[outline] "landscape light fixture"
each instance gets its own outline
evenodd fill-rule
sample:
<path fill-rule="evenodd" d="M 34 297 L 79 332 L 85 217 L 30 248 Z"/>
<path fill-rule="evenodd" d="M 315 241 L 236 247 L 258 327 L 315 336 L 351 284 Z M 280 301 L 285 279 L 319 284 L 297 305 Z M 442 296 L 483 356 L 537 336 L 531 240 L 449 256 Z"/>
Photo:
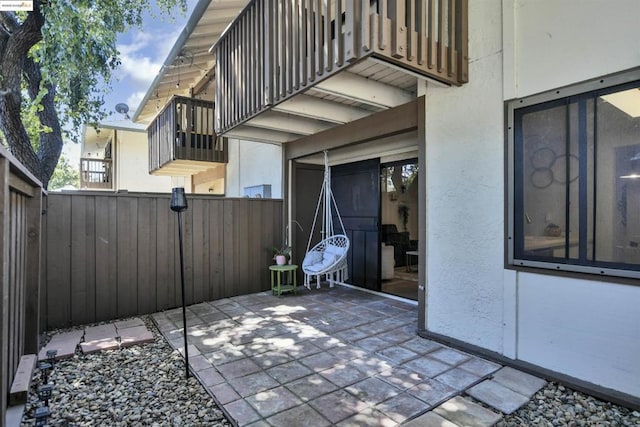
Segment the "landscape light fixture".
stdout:
<path fill-rule="evenodd" d="M 45 402 L 45 407 L 49 407 L 49 400 L 52 396 L 53 386 L 52 384 L 45 384 L 38 389 L 38 395 L 40 400 Z"/>
<path fill-rule="evenodd" d="M 186 310 L 185 285 L 184 280 L 183 240 L 182 235 L 182 224 L 181 213 L 188 208 L 184 187 L 173 187 L 172 192 L 171 203 L 170 207 L 172 211 L 176 212 L 178 216 L 179 246 L 181 277 L 182 305 L 183 323 L 184 349 L 186 376 L 187 380 L 189 377 L 189 361 L 188 350 L 187 333 Z"/>
<path fill-rule="evenodd" d="M 51 416 L 51 412 L 48 406 L 43 406 L 45 407 L 40 407 L 36 408 L 35 413 L 35 424 L 33 424 L 37 427 L 41 427 L 46 426 L 47 422 L 47 419 Z"/>
<path fill-rule="evenodd" d="M 41 372 L 42 378 L 42 383 L 44 384 L 48 383 L 48 381 L 49 371 L 52 370 L 53 365 L 51 363 L 45 362 L 40 362 L 39 364 L 39 368 Z"/>

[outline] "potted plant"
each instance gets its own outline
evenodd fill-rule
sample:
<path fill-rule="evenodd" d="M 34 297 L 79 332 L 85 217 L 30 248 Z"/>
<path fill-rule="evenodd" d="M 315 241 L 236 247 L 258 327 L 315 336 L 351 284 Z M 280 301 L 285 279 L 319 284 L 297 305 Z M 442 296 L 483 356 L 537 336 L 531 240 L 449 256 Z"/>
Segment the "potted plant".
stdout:
<path fill-rule="evenodd" d="M 291 247 L 289 246 L 284 246 L 282 247 L 273 247 L 274 254 L 273 258 L 275 261 L 277 265 L 282 265 L 286 264 L 291 252 Z"/>

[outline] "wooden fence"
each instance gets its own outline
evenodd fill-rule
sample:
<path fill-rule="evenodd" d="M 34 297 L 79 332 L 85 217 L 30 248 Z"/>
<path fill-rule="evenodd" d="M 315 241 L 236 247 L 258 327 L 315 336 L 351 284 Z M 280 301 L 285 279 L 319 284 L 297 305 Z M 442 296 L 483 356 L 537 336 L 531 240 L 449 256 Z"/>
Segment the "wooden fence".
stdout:
<path fill-rule="evenodd" d="M 41 238 L 42 188 L 40 183 L 0 145 L 0 243 L 0 324 L 0 424 L 5 425 L 7 398 L 21 356 L 26 353 L 34 353 L 38 351 L 39 322 L 40 260 Z"/>
<path fill-rule="evenodd" d="M 89 193 L 52 194 L 46 200 L 46 261 L 45 265 L 46 287 L 42 293 L 41 306 L 43 323 L 47 329 L 95 322 L 154 312 L 179 306 L 181 302 L 177 214 L 170 210 L 170 194 Z M 188 304 L 267 290 L 270 285 L 267 266 L 272 263 L 272 247 L 282 243 L 282 201 L 270 199 L 235 199 L 198 195 L 187 195 L 189 207 L 183 214 L 186 298 Z"/>

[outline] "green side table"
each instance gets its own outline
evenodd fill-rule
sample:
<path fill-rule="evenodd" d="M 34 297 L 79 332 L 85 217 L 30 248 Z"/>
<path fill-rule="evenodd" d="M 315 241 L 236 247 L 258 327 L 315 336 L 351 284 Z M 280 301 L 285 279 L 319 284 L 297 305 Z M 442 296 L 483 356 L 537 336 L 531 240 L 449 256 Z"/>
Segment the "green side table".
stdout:
<path fill-rule="evenodd" d="M 296 272 L 298 268 L 298 265 L 292 264 L 286 264 L 284 265 L 270 265 L 269 268 L 271 276 L 271 282 L 272 294 L 280 296 L 283 292 L 292 292 L 296 295 L 297 278 Z M 290 274 L 286 285 L 282 283 L 282 275 L 288 273 Z M 273 277 L 277 275 L 277 281 L 275 277 Z"/>

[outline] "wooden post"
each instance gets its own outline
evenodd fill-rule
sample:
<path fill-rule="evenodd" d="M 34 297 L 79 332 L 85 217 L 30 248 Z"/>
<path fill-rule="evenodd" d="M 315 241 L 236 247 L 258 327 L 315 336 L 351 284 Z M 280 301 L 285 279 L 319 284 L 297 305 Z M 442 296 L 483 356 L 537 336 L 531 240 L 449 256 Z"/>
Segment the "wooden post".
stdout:
<path fill-rule="evenodd" d="M 42 205 L 42 191 L 36 188 L 36 194 L 27 200 L 26 206 L 27 224 L 26 271 L 25 313 L 24 348 L 25 353 L 37 353 L 39 349 L 40 320 L 39 316 L 40 310 L 40 296 L 41 282 L 40 284 L 41 257 Z"/>
<path fill-rule="evenodd" d="M 0 241 L 2 246 L 0 248 L 0 424 L 5 425 L 9 376 L 8 362 L 9 350 L 8 308 L 9 300 L 9 246 L 10 240 L 9 221 L 10 217 L 9 210 L 10 199 L 9 190 L 9 171 L 10 167 L 8 159 L 0 156 Z"/>

